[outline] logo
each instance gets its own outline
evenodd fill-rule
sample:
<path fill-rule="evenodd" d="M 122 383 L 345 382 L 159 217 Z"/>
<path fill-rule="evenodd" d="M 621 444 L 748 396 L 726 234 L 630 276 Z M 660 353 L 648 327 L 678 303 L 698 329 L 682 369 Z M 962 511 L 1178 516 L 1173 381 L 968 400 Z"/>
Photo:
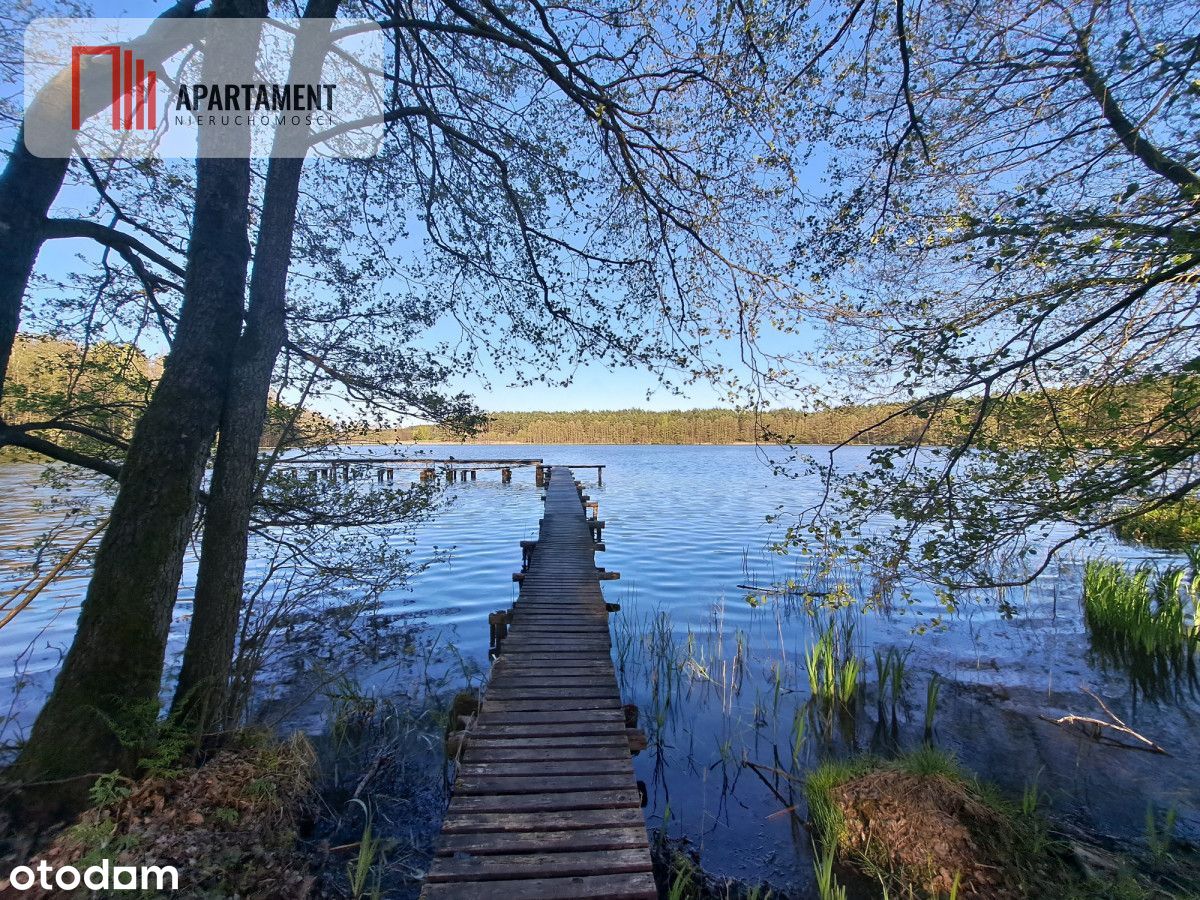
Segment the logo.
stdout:
<path fill-rule="evenodd" d="M 71 46 L 71 129 L 78 132 L 82 126 L 81 77 L 82 60 L 86 56 L 110 56 L 112 93 L 111 126 L 112 130 L 155 129 L 157 124 L 155 87 L 157 82 L 157 75 L 153 68 L 147 69 L 144 59 L 135 58 L 132 50 L 122 51 L 118 44 Z"/>
<path fill-rule="evenodd" d="M 93 158 L 158 159 L 304 157 L 365 158 L 377 155 L 385 136 L 389 97 L 387 54 L 383 31 L 375 21 L 360 19 L 229 19 L 204 17 L 163 19 L 37 18 L 24 30 L 24 145 L 35 156 L 60 159 L 76 155 Z"/>

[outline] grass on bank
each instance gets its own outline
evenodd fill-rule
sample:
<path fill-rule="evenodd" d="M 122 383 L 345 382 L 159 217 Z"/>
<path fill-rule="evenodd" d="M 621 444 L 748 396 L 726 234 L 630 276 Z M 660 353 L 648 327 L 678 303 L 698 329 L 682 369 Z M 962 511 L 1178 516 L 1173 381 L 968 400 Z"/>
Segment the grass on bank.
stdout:
<path fill-rule="evenodd" d="M 1113 529 L 1117 537 L 1128 542 L 1133 542 L 1160 549 L 1181 549 L 1191 545 L 1200 544 L 1200 500 L 1191 497 L 1159 507 L 1116 524 Z"/>
<path fill-rule="evenodd" d="M 98 777 L 89 794 L 92 806 L 36 856 L 55 867 L 71 865 L 81 870 L 107 859 L 110 865 L 177 865 L 182 896 L 307 896 L 313 883 L 309 858 L 299 844 L 299 836 L 313 813 L 315 756 L 311 743 L 300 735 L 281 741 L 263 732 L 239 732 L 226 747 L 198 768 L 175 767 L 149 774 L 136 781 L 113 774 Z"/>
<path fill-rule="evenodd" d="M 896 898 L 988 898 L 994 900 L 1052 896 L 1067 900 L 1153 900 L 1198 896 L 1180 885 L 1195 884 L 1195 862 L 1166 853 L 1151 854 L 1148 873 L 1122 857 L 1108 857 L 1109 869 L 1093 873 L 1080 866 L 1073 848 L 1055 838 L 1038 808 L 1041 794 L 1035 785 L 1026 789 L 1019 802 L 1009 802 L 994 787 L 967 774 L 950 753 L 926 746 L 890 760 L 868 756 L 826 761 L 809 774 L 805 788 L 810 818 L 818 843 L 816 870 L 819 893 L 823 899 L 843 896 L 831 863 L 835 858 L 879 886 L 880 896 Z M 1158 831 L 1169 833 L 1170 819 Z"/>

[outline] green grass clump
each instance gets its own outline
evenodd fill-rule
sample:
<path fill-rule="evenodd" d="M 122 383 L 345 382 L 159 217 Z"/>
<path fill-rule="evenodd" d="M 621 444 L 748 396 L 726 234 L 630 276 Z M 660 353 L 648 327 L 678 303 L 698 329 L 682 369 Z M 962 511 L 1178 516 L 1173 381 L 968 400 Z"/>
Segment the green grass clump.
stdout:
<path fill-rule="evenodd" d="M 858 697 L 863 666 L 862 661 L 852 650 L 853 624 L 840 628 L 832 621 L 805 654 L 805 662 L 811 694 L 813 698 L 828 708 L 836 706 L 851 707 Z"/>
<path fill-rule="evenodd" d="M 1182 642 L 1195 640 L 1200 634 L 1197 625 L 1197 604 L 1200 600 L 1200 578 L 1186 584 L 1183 569 L 1171 568 L 1157 575 L 1147 566 L 1129 572 L 1123 564 L 1114 561 L 1090 560 L 1084 565 L 1083 596 L 1086 625 L 1095 642 L 1119 655 L 1172 653 L 1178 650 Z"/>
<path fill-rule="evenodd" d="M 1200 542 L 1200 500 L 1190 498 L 1167 504 L 1116 524 L 1112 529 L 1120 539 L 1162 549 L 1178 549 Z"/>

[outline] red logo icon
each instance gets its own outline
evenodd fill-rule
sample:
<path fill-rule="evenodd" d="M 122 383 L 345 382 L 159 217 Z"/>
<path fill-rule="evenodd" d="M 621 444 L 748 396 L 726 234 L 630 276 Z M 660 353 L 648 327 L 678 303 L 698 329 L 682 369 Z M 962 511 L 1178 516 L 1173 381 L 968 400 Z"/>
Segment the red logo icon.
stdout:
<path fill-rule="evenodd" d="M 122 51 L 118 45 L 100 45 L 96 46 L 73 46 L 71 64 L 71 102 L 72 129 L 78 131 L 82 124 L 81 91 L 81 61 L 84 56 L 108 55 L 111 60 L 112 109 L 111 126 L 113 130 L 155 129 L 157 125 L 156 104 L 156 72 L 152 69 L 147 70 L 143 59 L 135 59 L 132 50 Z"/>

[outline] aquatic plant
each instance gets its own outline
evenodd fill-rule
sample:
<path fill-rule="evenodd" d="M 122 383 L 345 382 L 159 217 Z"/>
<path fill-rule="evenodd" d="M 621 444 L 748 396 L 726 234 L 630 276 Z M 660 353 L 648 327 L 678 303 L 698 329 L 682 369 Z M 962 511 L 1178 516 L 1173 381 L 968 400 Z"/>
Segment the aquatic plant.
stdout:
<path fill-rule="evenodd" d="M 816 877 L 818 896 L 821 900 L 846 900 L 846 889 L 838 883 L 833 870 L 833 866 L 836 853 L 836 845 L 826 845 L 822 852 L 817 853 L 814 845 L 814 869 Z"/>
<path fill-rule="evenodd" d="M 355 798 L 351 801 L 361 806 L 364 812 L 364 825 L 356 856 L 347 866 L 347 873 L 352 899 L 359 900 L 364 897 L 376 898 L 381 896 L 381 877 L 377 863 L 381 847 L 380 839 L 374 836 L 371 810 L 360 800 Z"/>
<path fill-rule="evenodd" d="M 1174 841 L 1174 835 L 1177 818 L 1177 809 L 1173 805 L 1167 809 L 1164 815 L 1162 825 L 1159 824 L 1157 810 L 1153 802 L 1147 805 L 1146 818 L 1146 843 L 1155 864 L 1160 864 L 1169 858 Z"/>
<path fill-rule="evenodd" d="M 805 653 L 805 664 L 811 694 L 813 698 L 827 707 L 839 706 L 846 708 L 852 706 L 858 695 L 862 668 L 862 662 L 852 650 L 853 624 L 842 626 L 832 621 Z"/>
<path fill-rule="evenodd" d="M 911 650 L 900 651 L 893 647 L 883 654 L 878 648 L 874 650 L 874 657 L 876 673 L 876 683 L 877 701 L 880 717 L 884 714 L 886 703 L 890 702 L 890 712 L 893 720 L 896 716 L 896 712 L 903 700 L 907 670 L 907 660 Z"/>
<path fill-rule="evenodd" d="M 1171 567 L 1158 574 L 1145 565 L 1131 572 L 1117 561 L 1091 560 L 1084 565 L 1083 598 L 1085 623 L 1095 652 L 1102 658 L 1128 671 L 1136 687 L 1152 699 L 1166 694 L 1185 679 L 1195 688 L 1197 682 L 1195 652 L 1200 639 L 1200 575 L 1187 580 L 1183 568 Z"/>
<path fill-rule="evenodd" d="M 1108 643 L 1125 649 L 1152 653 L 1175 650 L 1182 639 L 1197 636 L 1196 607 L 1200 585 L 1193 583 L 1184 585 L 1184 570 L 1172 567 L 1157 575 L 1149 567 L 1141 567 L 1131 573 L 1120 562 L 1089 560 L 1084 566 L 1083 595 L 1086 625 L 1094 637 L 1101 637 Z M 1184 602 L 1185 587 L 1191 611 L 1189 615 Z"/>
<path fill-rule="evenodd" d="M 940 694 L 942 680 L 937 673 L 933 673 L 927 687 L 927 700 L 924 717 L 924 738 L 927 743 L 932 741 L 934 720 L 936 715 L 938 701 Z"/>

